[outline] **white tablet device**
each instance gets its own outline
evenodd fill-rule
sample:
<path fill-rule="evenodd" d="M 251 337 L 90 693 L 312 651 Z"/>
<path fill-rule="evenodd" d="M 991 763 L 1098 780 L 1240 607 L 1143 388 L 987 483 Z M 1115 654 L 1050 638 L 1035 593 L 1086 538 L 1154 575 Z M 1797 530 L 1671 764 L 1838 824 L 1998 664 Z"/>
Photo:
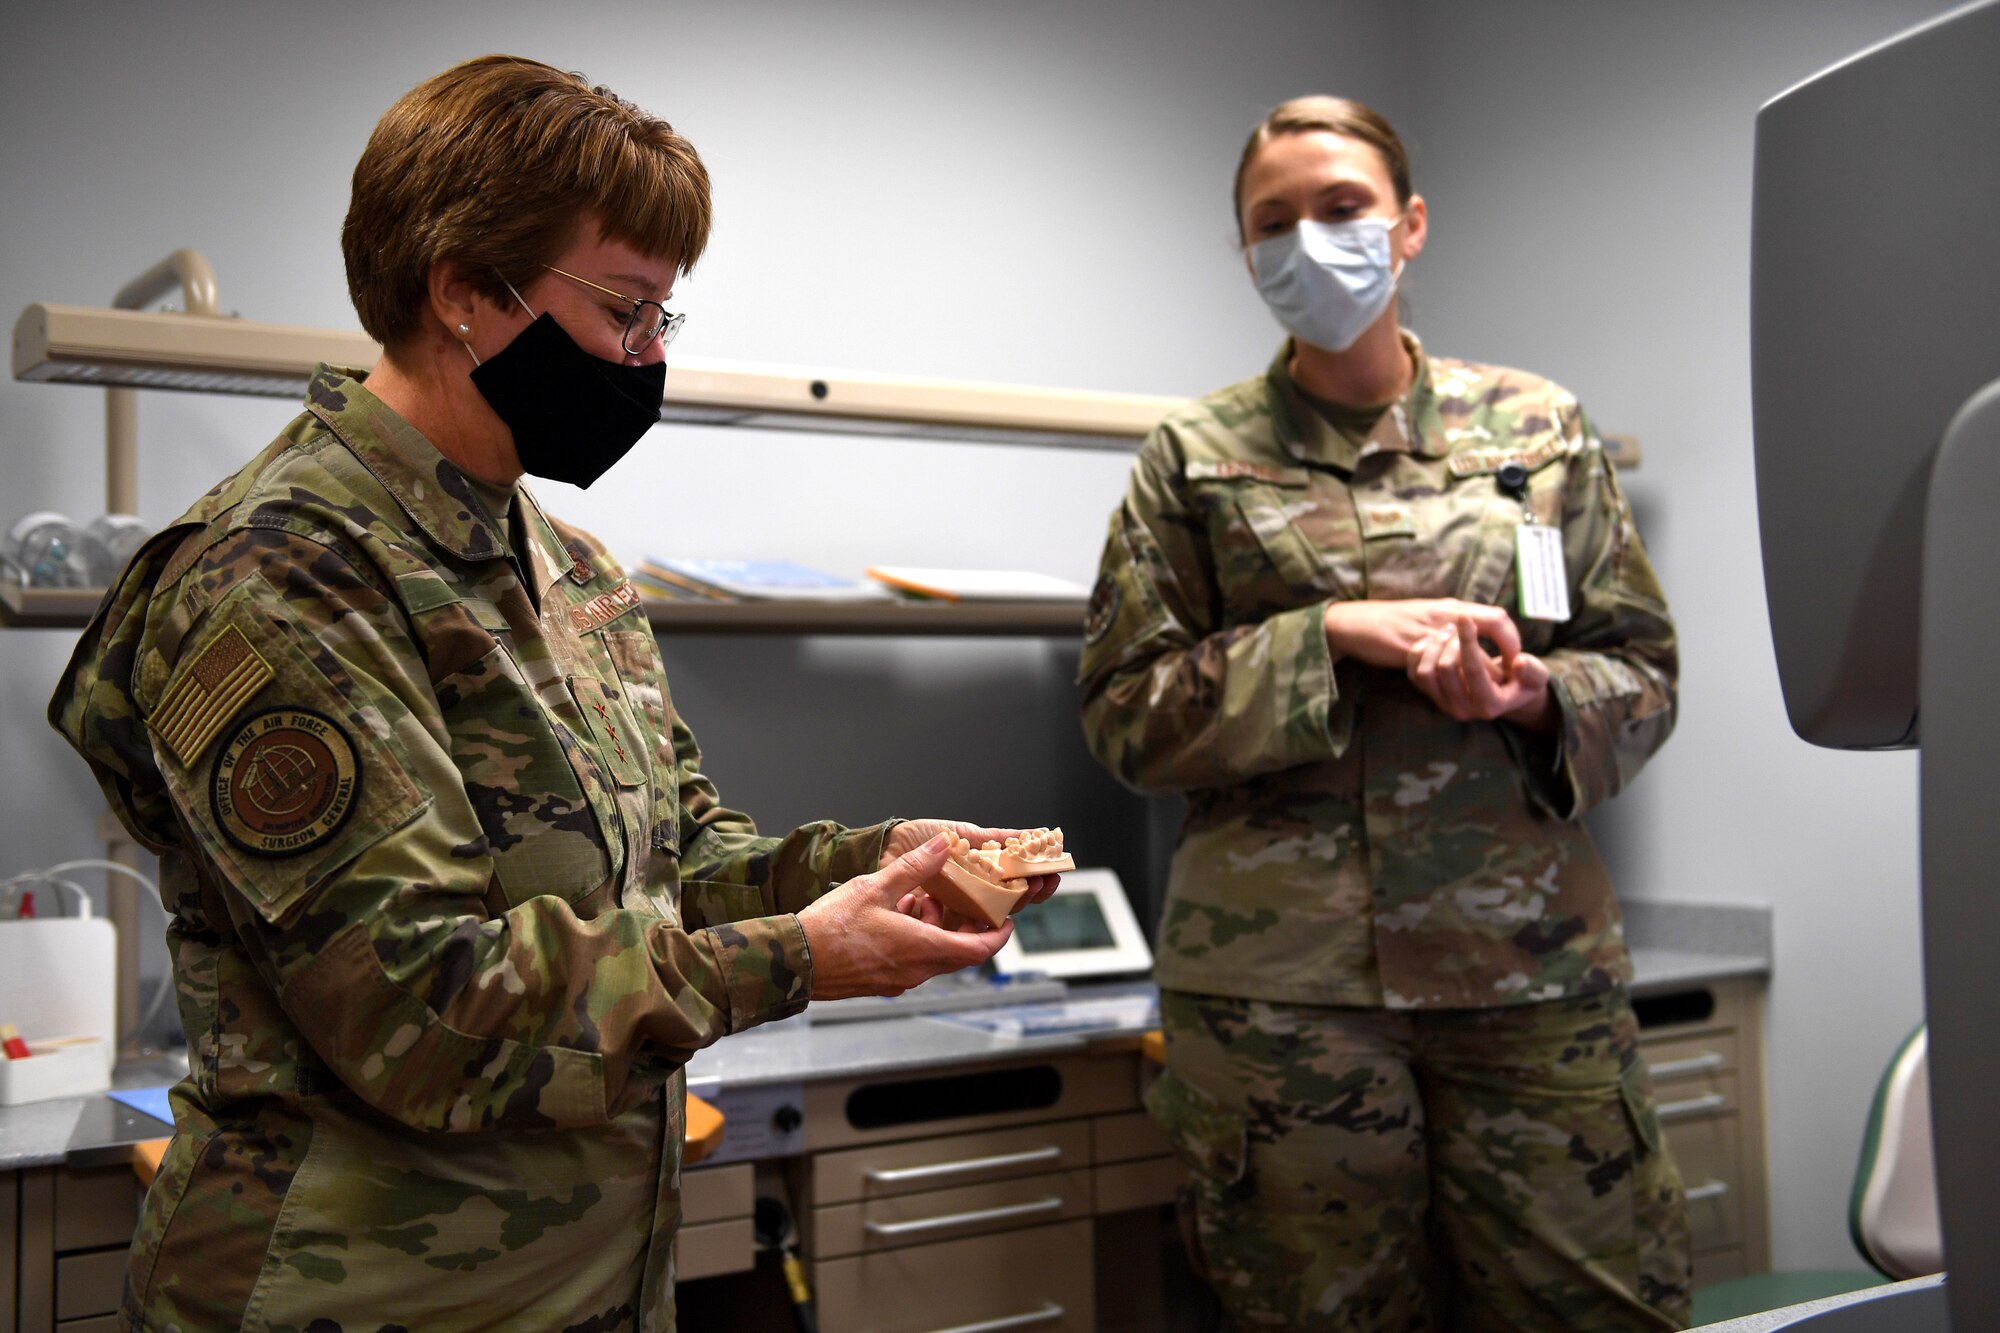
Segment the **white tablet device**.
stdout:
<path fill-rule="evenodd" d="M 1064 979 L 1144 973 L 1152 967 L 1152 955 L 1115 871 L 1103 868 L 1087 868 L 1064 873 L 1056 893 L 1044 902 L 1026 907 L 1014 914 L 1015 934 L 994 958 L 994 967 L 1002 974 L 1040 973 Z"/>

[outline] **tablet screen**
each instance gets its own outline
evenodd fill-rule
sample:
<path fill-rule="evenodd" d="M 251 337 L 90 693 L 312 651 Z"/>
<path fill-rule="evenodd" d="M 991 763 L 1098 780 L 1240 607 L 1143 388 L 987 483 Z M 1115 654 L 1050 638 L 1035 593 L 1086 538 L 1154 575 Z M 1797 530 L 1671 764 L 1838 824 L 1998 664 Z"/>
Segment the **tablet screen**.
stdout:
<path fill-rule="evenodd" d="M 1066 894 L 1059 891 L 1049 899 L 1016 913 L 1016 940 L 1023 951 L 1031 955 L 1059 951 L 1113 947 L 1114 939 L 1097 897 L 1086 894 Z"/>

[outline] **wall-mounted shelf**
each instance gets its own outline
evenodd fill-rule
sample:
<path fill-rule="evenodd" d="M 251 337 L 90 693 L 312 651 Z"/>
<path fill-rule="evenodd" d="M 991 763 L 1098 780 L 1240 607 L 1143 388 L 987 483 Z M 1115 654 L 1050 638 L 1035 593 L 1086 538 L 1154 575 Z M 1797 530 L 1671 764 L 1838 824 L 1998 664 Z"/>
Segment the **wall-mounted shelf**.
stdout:
<path fill-rule="evenodd" d="M 28 588 L 10 579 L 0 579 L 0 626 L 23 628 L 79 628 L 84 627 L 107 589 Z"/>
<path fill-rule="evenodd" d="M 647 602 L 648 617 L 656 630 L 670 633 L 925 636 L 1080 636 L 1085 609 L 1082 603 L 859 602 L 837 603 L 774 600 L 730 603 Z"/>
<path fill-rule="evenodd" d="M 676 357 L 672 361 L 660 413 L 662 422 L 1124 451 L 1131 452 L 1159 420 L 1186 401 L 1179 397 L 982 383 Z M 13 373 L 25 381 L 300 398 L 317 364 L 372 366 L 380 347 L 361 332 L 269 324 L 220 315 L 32 303 L 23 310 L 14 329 Z M 1639 443 L 1632 436 L 1604 436 L 1607 452 L 1622 471 L 1639 466 Z"/>
<path fill-rule="evenodd" d="M 646 601 L 647 616 L 655 631 L 684 634 L 886 636 L 1034 636 L 1067 637 L 1080 635 L 1085 610 L 1081 603 L 856 602 L 752 601 L 729 603 L 683 603 Z M 0 582 L 0 628 L 83 628 L 105 593 L 103 589 L 25 589 L 16 584 Z"/>

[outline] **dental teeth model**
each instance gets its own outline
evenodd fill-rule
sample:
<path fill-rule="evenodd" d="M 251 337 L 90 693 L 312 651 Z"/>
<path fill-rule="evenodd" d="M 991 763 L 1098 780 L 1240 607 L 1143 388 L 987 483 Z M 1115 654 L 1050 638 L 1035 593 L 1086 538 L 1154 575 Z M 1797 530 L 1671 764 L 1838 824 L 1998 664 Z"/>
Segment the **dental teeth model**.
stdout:
<path fill-rule="evenodd" d="M 1062 829 L 1032 829 L 1001 842 L 988 841 L 976 848 L 967 840 L 950 833 L 950 855 L 938 874 L 922 886 L 926 892 L 957 914 L 997 927 L 1021 904 L 1030 877 L 1074 870 L 1074 860 L 1064 851 Z"/>

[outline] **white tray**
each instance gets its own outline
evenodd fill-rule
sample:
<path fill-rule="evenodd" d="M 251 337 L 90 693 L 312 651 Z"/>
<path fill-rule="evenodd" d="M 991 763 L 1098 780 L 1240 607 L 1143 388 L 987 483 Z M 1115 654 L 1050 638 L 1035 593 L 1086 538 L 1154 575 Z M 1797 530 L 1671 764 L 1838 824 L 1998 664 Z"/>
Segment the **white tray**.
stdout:
<path fill-rule="evenodd" d="M 30 1056 L 19 1059 L 0 1059 L 0 1106 L 4 1106 L 108 1091 L 111 1084 L 109 1042 L 99 1036 L 49 1038 L 29 1041 Z"/>

